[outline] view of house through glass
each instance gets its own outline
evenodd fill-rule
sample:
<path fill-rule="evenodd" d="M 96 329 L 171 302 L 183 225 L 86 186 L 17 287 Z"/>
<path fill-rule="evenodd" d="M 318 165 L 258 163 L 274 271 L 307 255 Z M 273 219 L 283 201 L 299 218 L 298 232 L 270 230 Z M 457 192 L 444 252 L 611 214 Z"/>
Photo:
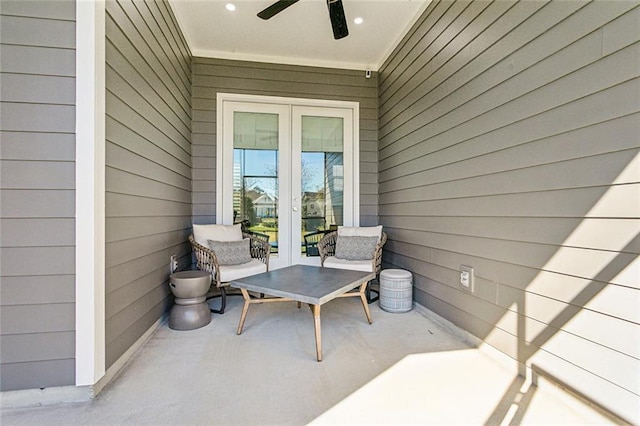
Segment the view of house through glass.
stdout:
<path fill-rule="evenodd" d="M 301 216 L 301 252 L 307 256 L 318 256 L 317 243 L 324 233 L 338 226 L 343 224 L 343 163 L 343 119 L 334 117 L 302 116 L 301 189 L 301 198 L 302 203 Z"/>
<path fill-rule="evenodd" d="M 233 203 L 234 223 L 244 222 L 249 231 L 269 237 L 269 242 L 272 248 L 272 252 L 277 253 L 278 243 L 278 114 L 234 112 L 234 153 L 233 176 Z"/>
<path fill-rule="evenodd" d="M 278 114 L 235 111 L 234 118 L 233 210 L 235 223 L 243 222 L 247 230 L 263 237 L 268 236 L 273 253 L 278 253 L 278 177 Z M 343 157 L 343 118 L 302 116 L 301 165 L 301 253 L 306 256 L 318 256 L 317 243 L 325 232 L 343 224 L 343 186 L 344 180 Z"/>

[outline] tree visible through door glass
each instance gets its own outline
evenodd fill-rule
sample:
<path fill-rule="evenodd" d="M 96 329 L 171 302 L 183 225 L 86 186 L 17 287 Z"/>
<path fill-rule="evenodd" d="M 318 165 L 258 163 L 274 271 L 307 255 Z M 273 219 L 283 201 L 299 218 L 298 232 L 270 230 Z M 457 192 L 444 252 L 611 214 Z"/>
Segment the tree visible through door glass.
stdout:
<path fill-rule="evenodd" d="M 318 256 L 317 243 L 325 233 L 343 224 L 343 166 L 344 162 L 343 147 L 343 119 L 335 117 L 302 116 L 301 188 L 302 212 L 301 218 L 302 254 L 308 256 Z"/>

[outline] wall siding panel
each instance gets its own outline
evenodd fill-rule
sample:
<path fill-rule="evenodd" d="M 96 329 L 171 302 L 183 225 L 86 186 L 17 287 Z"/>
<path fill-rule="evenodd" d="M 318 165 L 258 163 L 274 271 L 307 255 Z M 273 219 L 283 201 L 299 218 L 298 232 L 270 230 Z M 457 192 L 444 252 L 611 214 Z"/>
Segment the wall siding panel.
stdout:
<path fill-rule="evenodd" d="M 361 194 L 360 219 L 361 225 L 374 225 L 378 223 L 377 198 L 377 144 L 378 119 L 377 108 L 377 76 L 375 72 L 370 79 L 366 79 L 363 72 L 356 71 L 212 59 L 195 57 L 193 61 L 193 152 L 193 223 L 215 223 L 216 173 L 216 97 L 218 92 L 301 98 L 353 101 L 360 103 L 360 188 Z"/>
<path fill-rule="evenodd" d="M 538 369 L 631 423 L 640 423 L 638 404 L 640 392 L 640 264 L 640 194 L 640 123 L 640 32 L 640 7 L 637 2 L 498 2 L 434 1 L 381 68 L 379 78 L 379 217 L 389 236 L 384 263 L 414 272 L 415 300 L 524 364 Z M 459 265 L 475 267 L 475 292 L 471 292 L 459 286 Z"/>
<path fill-rule="evenodd" d="M 57 304 L 62 303 L 74 303 L 75 299 L 75 275 L 49 275 L 47 276 L 23 276 L 3 277 L 2 290 L 0 301 L 0 306 L 8 306 L 26 304 L 32 304 L 37 305 L 49 303 Z"/>
<path fill-rule="evenodd" d="M 4 0 L 0 4 L 0 101 L 0 241 L 0 391 L 71 385 L 75 384 L 75 140 L 75 1 L 35 2 Z"/>
<path fill-rule="evenodd" d="M 75 13 L 64 15 L 64 18 L 57 18 L 49 19 L 35 18 L 28 16 L 13 16 L 3 14 L 0 30 L 0 37 L 3 43 L 8 44 L 45 47 L 75 49 Z"/>
<path fill-rule="evenodd" d="M 190 263 L 190 249 L 186 243 L 191 216 L 191 67 L 188 48 L 166 1 L 107 1 L 106 34 L 106 243 L 106 367 L 110 366 L 140 338 L 166 311 L 171 300 L 168 285 L 168 267 L 170 256 L 176 254 L 182 268 Z"/>
<path fill-rule="evenodd" d="M 65 385 L 70 385 L 74 383 L 68 383 L 69 377 L 75 377 L 75 357 L 65 359 L 61 359 L 31 362 L 9 363 L 3 365 L 2 372 L 2 377 L 3 389 L 11 390 L 26 389 L 34 389 L 42 387 Z M 57 342 L 67 343 L 63 338 Z M 52 384 L 43 386 L 44 383 L 50 383 Z"/>

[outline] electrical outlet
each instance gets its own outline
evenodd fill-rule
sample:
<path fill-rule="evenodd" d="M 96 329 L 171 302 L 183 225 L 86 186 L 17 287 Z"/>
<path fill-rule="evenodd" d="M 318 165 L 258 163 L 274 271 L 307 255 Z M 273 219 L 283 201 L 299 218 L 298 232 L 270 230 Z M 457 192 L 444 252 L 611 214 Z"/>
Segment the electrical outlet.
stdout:
<path fill-rule="evenodd" d="M 172 273 L 176 271 L 178 267 L 178 265 L 177 258 L 175 254 L 172 254 L 170 258 L 170 273 Z"/>
<path fill-rule="evenodd" d="M 460 268 L 460 284 L 464 289 L 473 293 L 474 291 L 474 268 L 469 266 L 461 265 Z"/>

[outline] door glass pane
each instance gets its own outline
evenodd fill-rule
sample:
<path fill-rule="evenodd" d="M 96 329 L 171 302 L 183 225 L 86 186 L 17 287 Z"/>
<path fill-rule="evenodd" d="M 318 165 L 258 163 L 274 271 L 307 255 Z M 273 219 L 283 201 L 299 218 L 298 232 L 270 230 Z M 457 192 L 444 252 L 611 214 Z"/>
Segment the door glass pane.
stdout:
<path fill-rule="evenodd" d="M 301 251 L 304 256 L 318 256 L 317 243 L 327 231 L 332 230 L 343 223 L 343 118 L 327 117 L 302 116 L 301 186 L 302 213 L 301 228 L 302 244 Z"/>
<path fill-rule="evenodd" d="M 268 238 L 272 253 L 277 253 L 278 246 L 278 114 L 234 112 L 234 153 L 233 176 L 233 195 L 234 223 L 244 223 L 245 230 L 263 238 Z"/>

